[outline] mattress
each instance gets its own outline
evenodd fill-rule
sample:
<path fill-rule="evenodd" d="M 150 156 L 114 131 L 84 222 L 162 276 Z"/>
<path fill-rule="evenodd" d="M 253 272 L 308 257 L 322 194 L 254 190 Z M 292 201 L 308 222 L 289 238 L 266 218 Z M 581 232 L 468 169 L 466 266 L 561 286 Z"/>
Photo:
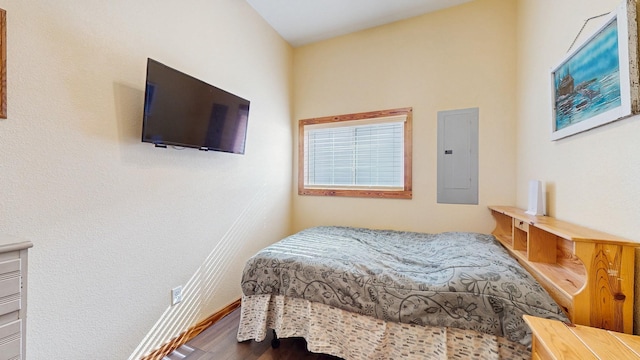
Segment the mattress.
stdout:
<path fill-rule="evenodd" d="M 315 227 L 290 236 L 260 251 L 248 261 L 243 272 L 242 287 L 244 296 L 263 295 L 278 295 L 326 305 L 352 313 L 394 323 L 462 329 L 501 337 L 528 347 L 531 345 L 531 332 L 521 317 L 525 314 L 564 321 L 569 320 L 549 295 L 518 262 L 507 253 L 492 235 L 456 232 L 433 234 L 341 227 Z"/>

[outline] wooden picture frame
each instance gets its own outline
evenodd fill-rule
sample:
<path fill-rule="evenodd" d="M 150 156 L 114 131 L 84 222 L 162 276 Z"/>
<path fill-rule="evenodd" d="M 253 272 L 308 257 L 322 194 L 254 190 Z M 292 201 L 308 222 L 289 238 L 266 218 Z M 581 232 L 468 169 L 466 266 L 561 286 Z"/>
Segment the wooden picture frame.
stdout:
<path fill-rule="evenodd" d="M 7 81 L 6 58 L 6 12 L 4 9 L 0 9 L 0 118 L 7 119 Z"/>
<path fill-rule="evenodd" d="M 621 5 L 604 19 L 603 24 L 583 42 L 567 54 L 558 65 L 551 70 L 552 108 L 552 130 L 551 139 L 556 140 L 606 124 L 638 113 L 638 32 L 636 16 L 637 11 L 635 0 L 624 0 Z"/>

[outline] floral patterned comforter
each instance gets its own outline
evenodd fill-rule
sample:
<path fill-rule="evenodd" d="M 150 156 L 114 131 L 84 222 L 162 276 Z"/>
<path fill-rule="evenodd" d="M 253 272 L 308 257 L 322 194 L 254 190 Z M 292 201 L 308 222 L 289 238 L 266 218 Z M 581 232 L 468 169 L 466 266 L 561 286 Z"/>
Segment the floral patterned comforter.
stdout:
<path fill-rule="evenodd" d="M 492 235 L 456 232 L 432 234 L 340 227 L 317 227 L 302 231 L 264 249 L 247 261 L 242 279 L 242 290 L 245 295 L 272 294 L 305 299 L 364 315 L 395 322 L 469 329 L 503 337 L 527 346 L 531 345 L 531 332 L 522 319 L 523 314 L 568 321 L 564 314 L 548 294 L 517 261 L 507 253 Z"/>

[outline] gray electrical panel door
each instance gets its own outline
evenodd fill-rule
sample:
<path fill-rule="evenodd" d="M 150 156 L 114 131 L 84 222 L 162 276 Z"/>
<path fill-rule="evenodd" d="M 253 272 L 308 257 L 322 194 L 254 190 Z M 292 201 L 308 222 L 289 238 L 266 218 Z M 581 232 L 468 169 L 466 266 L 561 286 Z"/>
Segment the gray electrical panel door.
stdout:
<path fill-rule="evenodd" d="M 438 151 L 437 162 L 437 202 L 453 204 L 478 204 L 478 155 L 479 109 L 475 108 L 438 112 Z"/>

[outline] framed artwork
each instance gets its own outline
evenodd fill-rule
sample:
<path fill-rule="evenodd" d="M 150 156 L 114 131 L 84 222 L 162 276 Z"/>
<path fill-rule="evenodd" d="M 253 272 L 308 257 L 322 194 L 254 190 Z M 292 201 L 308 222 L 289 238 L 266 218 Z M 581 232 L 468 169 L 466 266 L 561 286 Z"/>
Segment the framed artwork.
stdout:
<path fill-rule="evenodd" d="M 556 140 L 606 124 L 629 116 L 638 112 L 638 33 L 636 17 L 636 5 L 634 0 L 625 0 L 619 7 L 605 18 L 602 25 L 581 44 L 568 53 L 560 63 L 551 70 L 552 100 L 552 140 Z"/>
<path fill-rule="evenodd" d="M 0 118 L 7 119 L 7 91 L 6 87 L 7 83 L 6 58 L 6 11 L 0 8 Z"/>

